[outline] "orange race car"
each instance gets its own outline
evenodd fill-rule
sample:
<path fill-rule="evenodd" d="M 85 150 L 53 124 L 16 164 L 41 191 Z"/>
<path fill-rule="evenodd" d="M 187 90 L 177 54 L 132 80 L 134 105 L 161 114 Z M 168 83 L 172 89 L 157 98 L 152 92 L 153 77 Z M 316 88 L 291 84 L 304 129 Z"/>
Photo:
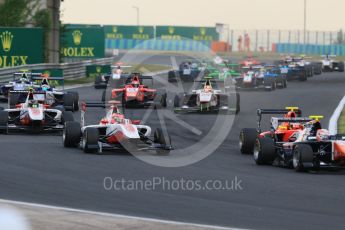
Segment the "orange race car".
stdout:
<path fill-rule="evenodd" d="M 240 149 L 242 154 L 253 154 L 255 143 L 257 137 L 269 137 L 274 139 L 279 142 L 290 142 L 295 140 L 294 135 L 295 132 L 304 128 L 303 124 L 311 120 L 308 118 L 301 118 L 302 112 L 298 107 L 287 107 L 284 109 L 257 109 L 258 121 L 258 128 L 245 128 L 241 130 L 239 141 Z M 271 117 L 271 129 L 268 131 L 261 132 L 261 125 L 262 115 L 280 115 L 278 114 L 285 115 L 282 117 Z"/>
<path fill-rule="evenodd" d="M 273 138 L 268 136 L 259 136 L 256 140 L 254 150 L 254 160 L 259 165 L 272 165 L 293 168 L 298 172 L 311 170 L 316 171 L 322 168 L 337 168 L 335 169 L 345 168 L 345 135 L 331 135 L 328 130 L 322 128 L 320 120 L 324 116 L 309 116 L 310 121 L 303 124 L 303 129 L 295 130 L 293 136 L 293 140 L 286 142 L 280 142 Z"/>

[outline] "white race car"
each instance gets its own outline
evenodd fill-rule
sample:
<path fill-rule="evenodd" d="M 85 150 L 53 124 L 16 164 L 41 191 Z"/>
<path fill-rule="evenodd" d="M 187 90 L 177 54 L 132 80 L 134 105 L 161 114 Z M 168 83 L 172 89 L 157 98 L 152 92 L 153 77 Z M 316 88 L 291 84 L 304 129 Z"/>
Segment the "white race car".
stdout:
<path fill-rule="evenodd" d="M 81 147 L 85 153 L 101 153 L 105 150 L 124 150 L 132 153 L 135 152 L 147 150 L 155 150 L 157 154 L 169 154 L 172 149 L 170 136 L 160 128 L 155 129 L 153 138 L 151 138 L 151 127 L 145 125 L 141 125 L 139 120 L 134 120 L 126 119 L 117 106 L 117 104 L 121 104 L 121 102 L 111 101 L 106 104 L 104 103 L 82 103 L 81 120 L 81 124 L 78 122 L 67 122 L 63 134 L 63 143 L 65 147 Z M 106 115 L 97 125 L 85 125 L 85 115 L 86 107 L 108 107 Z"/>
<path fill-rule="evenodd" d="M 205 81 L 201 81 L 203 84 L 203 88 L 194 90 L 190 93 L 186 93 L 182 95 L 175 95 L 174 102 L 174 111 L 177 113 L 181 112 L 183 113 L 198 112 L 202 113 L 215 112 L 224 112 L 226 113 L 231 112 L 237 114 L 240 110 L 240 97 L 238 93 L 224 93 L 222 90 L 213 88 L 212 84 L 215 80 L 206 79 Z"/>
<path fill-rule="evenodd" d="M 324 58 L 321 60 L 322 66 L 322 68 L 324 72 L 328 71 L 333 72 L 333 71 L 344 72 L 345 69 L 344 62 L 335 60 L 336 56 L 337 55 L 323 55 L 320 57 Z"/>
<path fill-rule="evenodd" d="M 18 130 L 16 131 L 25 130 L 36 132 L 34 133 L 45 131 L 57 131 L 62 130 L 64 126 L 64 122 L 69 121 L 73 121 L 74 119 L 72 112 L 66 111 L 62 108 L 58 108 L 52 109 L 49 105 L 45 104 L 45 93 L 39 93 L 29 92 L 24 103 L 17 104 L 15 108 L 5 109 L 0 107 L 0 131 L 6 134 L 12 130 Z"/>

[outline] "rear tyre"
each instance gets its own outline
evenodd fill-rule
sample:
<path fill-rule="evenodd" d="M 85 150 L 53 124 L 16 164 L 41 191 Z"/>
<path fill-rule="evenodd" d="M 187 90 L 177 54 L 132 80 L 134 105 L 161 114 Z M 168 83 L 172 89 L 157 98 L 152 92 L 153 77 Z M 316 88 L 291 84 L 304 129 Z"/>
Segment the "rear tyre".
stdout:
<path fill-rule="evenodd" d="M 171 146 L 171 139 L 169 135 L 170 134 L 164 134 L 164 133 L 161 128 L 157 128 L 154 133 L 154 143 L 160 144 L 163 148 L 169 146 Z M 156 153 L 160 155 L 168 155 L 170 153 L 170 149 L 156 149 Z"/>
<path fill-rule="evenodd" d="M 305 172 L 309 170 L 317 170 L 318 168 L 315 161 L 314 160 L 314 154 L 311 146 L 306 144 L 300 144 L 296 146 L 293 153 L 293 168 L 294 168 L 296 172 Z"/>
<path fill-rule="evenodd" d="M 307 81 L 308 76 L 307 78 L 307 73 L 305 70 L 302 75 L 299 76 L 299 80 L 302 81 Z"/>
<path fill-rule="evenodd" d="M 68 92 L 68 94 L 72 94 L 73 96 L 73 103 L 74 111 L 72 112 L 79 111 L 79 96 L 78 92 Z"/>
<path fill-rule="evenodd" d="M 98 152 L 99 148 L 98 143 L 99 137 L 99 133 L 98 129 L 94 128 L 86 128 L 84 131 L 82 139 L 82 146 L 84 153 L 94 153 Z"/>
<path fill-rule="evenodd" d="M 0 133 L 7 134 L 8 132 L 8 123 L 9 115 L 7 111 L 0 111 Z"/>
<path fill-rule="evenodd" d="M 236 113 L 237 115 L 240 111 L 240 94 L 238 93 L 236 93 Z"/>
<path fill-rule="evenodd" d="M 174 100 L 174 108 L 176 108 L 180 107 L 180 97 L 177 95 L 175 95 Z"/>
<path fill-rule="evenodd" d="M 102 81 L 102 76 L 96 76 L 94 86 L 95 89 L 99 89 L 103 87 L 100 86 Z"/>
<path fill-rule="evenodd" d="M 239 144 L 241 153 L 244 154 L 253 154 L 254 147 L 256 138 L 257 138 L 257 130 L 252 128 L 244 128 L 240 133 L 239 140 Z"/>
<path fill-rule="evenodd" d="M 164 108 L 168 107 L 167 106 L 167 93 L 166 92 L 162 94 L 160 101 L 161 106 Z"/>
<path fill-rule="evenodd" d="M 102 93 L 102 99 L 101 99 L 104 104 L 106 101 L 106 91 L 105 89 Z"/>
<path fill-rule="evenodd" d="M 19 102 L 20 93 L 19 95 L 19 93 L 15 93 L 13 94 L 9 93 L 9 97 L 8 100 L 9 106 L 11 109 L 16 107 L 16 106 Z"/>
<path fill-rule="evenodd" d="M 63 104 L 66 111 L 70 111 L 74 112 L 75 110 L 75 95 L 70 93 L 67 93 L 63 95 L 64 104 L 63 102 Z"/>
<path fill-rule="evenodd" d="M 344 62 L 339 62 L 338 67 L 338 71 L 340 72 L 344 72 L 345 68 L 345 66 Z"/>
<path fill-rule="evenodd" d="M 80 142 L 81 134 L 81 127 L 80 123 L 71 121 L 69 121 L 65 123 L 65 126 L 63 132 L 63 141 L 64 147 L 70 148 L 73 147 L 77 147 Z"/>
<path fill-rule="evenodd" d="M 256 142 L 254 148 L 254 159 L 256 163 L 256 164 L 261 165 L 272 165 L 272 164 L 276 157 L 276 152 L 275 145 L 274 141 L 270 138 L 266 137 L 260 137 L 256 139 Z"/>

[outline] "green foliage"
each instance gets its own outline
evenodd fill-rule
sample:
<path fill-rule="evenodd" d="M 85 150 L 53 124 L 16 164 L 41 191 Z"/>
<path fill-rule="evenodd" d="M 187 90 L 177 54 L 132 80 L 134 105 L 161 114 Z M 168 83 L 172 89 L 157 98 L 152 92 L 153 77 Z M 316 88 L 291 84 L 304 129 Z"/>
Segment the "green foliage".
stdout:
<path fill-rule="evenodd" d="M 49 12 L 47 9 L 44 9 L 37 11 L 33 17 L 33 23 L 35 27 L 41 27 L 46 30 L 49 30 L 51 28 L 52 22 Z"/>
<path fill-rule="evenodd" d="M 5 0 L 3 4 L 1 5 L 0 6 L 0 26 L 4 26 L 9 27 L 7 26 L 16 27 L 23 26 L 25 23 L 24 17 L 25 18 L 27 4 L 27 0 Z"/>

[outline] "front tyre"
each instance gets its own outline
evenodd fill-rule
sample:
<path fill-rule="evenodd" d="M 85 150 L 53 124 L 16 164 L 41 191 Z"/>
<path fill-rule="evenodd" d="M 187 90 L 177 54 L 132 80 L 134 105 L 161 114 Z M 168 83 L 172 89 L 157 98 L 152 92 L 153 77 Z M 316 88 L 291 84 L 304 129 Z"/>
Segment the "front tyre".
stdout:
<path fill-rule="evenodd" d="M 167 155 L 170 153 L 170 149 L 165 149 L 166 147 L 171 146 L 171 139 L 168 133 L 164 133 L 162 129 L 161 128 L 157 128 L 154 133 L 154 143 L 159 144 L 160 144 L 162 148 L 158 148 L 156 149 L 156 153 L 160 155 Z"/>
<path fill-rule="evenodd" d="M 86 153 L 94 153 L 98 152 L 99 148 L 98 142 L 99 140 L 99 133 L 98 129 L 94 128 L 86 128 L 84 131 L 82 139 L 82 148 L 85 154 Z"/>
<path fill-rule="evenodd" d="M 65 126 L 63 132 L 63 141 L 64 147 L 70 148 L 73 147 L 77 147 L 80 142 L 81 132 L 81 126 L 79 122 L 78 122 L 69 121 L 65 123 Z"/>

